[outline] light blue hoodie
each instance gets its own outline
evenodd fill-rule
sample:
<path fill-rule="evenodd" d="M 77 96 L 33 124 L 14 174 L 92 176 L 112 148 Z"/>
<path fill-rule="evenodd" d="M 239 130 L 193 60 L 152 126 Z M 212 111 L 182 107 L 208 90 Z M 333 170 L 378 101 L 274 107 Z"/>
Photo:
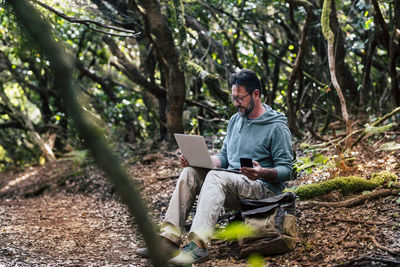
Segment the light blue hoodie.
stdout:
<path fill-rule="evenodd" d="M 266 110 L 262 115 L 255 119 L 249 119 L 241 117 L 238 112 L 232 116 L 229 122 L 226 135 L 221 152 L 217 155 L 221 162 L 221 167 L 231 169 L 240 169 L 240 158 L 243 157 L 251 158 L 256 161 L 264 168 L 274 168 L 277 172 L 277 179 L 272 183 L 262 180 L 275 194 L 280 194 L 285 187 L 284 182 L 290 179 L 292 174 L 293 160 L 293 154 L 290 131 L 287 125 L 287 118 L 281 113 L 274 110 L 267 105 L 263 104 Z"/>

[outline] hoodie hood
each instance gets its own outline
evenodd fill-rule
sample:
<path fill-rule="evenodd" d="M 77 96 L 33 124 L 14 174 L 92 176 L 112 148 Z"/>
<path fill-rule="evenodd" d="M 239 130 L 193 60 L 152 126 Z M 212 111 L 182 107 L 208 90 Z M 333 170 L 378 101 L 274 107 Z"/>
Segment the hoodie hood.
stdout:
<path fill-rule="evenodd" d="M 238 116 L 239 119 L 241 123 L 240 132 L 243 127 L 243 126 L 246 122 L 249 126 L 252 124 L 257 124 L 264 125 L 276 123 L 282 123 L 287 126 L 287 119 L 283 113 L 274 110 L 269 106 L 265 104 L 262 104 L 266 110 L 262 115 L 254 119 L 250 119 L 246 118 L 240 116 L 239 113 L 238 113 L 233 116 Z"/>

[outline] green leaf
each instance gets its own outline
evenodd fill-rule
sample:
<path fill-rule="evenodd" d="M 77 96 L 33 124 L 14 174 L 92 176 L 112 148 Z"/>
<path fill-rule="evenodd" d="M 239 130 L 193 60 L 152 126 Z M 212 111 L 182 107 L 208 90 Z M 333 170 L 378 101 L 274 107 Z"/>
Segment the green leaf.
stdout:
<path fill-rule="evenodd" d="M 215 235 L 217 239 L 229 240 L 230 241 L 243 239 L 249 237 L 255 236 L 255 232 L 253 228 L 250 226 L 240 222 L 234 222 L 232 223 L 231 223 L 223 229 L 217 231 Z"/>
<path fill-rule="evenodd" d="M 257 254 L 251 254 L 248 260 L 248 265 L 251 267 L 261 267 L 265 266 L 265 262 L 263 257 L 261 255 Z"/>

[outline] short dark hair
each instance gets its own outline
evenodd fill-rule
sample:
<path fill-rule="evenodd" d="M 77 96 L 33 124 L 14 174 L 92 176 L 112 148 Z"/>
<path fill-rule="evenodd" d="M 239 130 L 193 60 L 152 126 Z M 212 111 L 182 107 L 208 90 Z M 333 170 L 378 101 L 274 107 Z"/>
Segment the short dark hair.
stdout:
<path fill-rule="evenodd" d="M 250 94 L 255 90 L 258 89 L 261 91 L 261 83 L 256 74 L 252 70 L 246 69 L 241 69 L 232 74 L 231 74 L 229 82 L 230 87 L 231 86 L 236 85 L 240 86 L 244 86 L 247 92 Z"/>

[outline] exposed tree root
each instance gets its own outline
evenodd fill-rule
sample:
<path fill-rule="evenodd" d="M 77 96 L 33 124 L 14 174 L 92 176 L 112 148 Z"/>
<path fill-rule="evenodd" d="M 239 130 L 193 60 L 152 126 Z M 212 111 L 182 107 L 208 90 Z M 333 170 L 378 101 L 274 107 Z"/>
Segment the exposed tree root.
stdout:
<path fill-rule="evenodd" d="M 395 250 L 385 247 L 378 243 L 375 237 L 371 235 L 366 235 L 362 236 L 362 237 L 371 239 L 375 246 L 380 249 L 389 253 L 393 255 L 399 256 L 400 255 L 400 251 L 399 250 Z"/>
<path fill-rule="evenodd" d="M 379 262 L 387 264 L 390 266 L 398 266 L 400 263 L 400 261 L 396 261 L 394 260 L 381 258 L 373 257 L 366 255 L 358 258 L 355 258 L 351 260 L 346 263 L 342 264 L 334 265 L 334 267 L 342 267 L 353 266 L 355 263 L 367 261 L 371 264 L 373 263 L 371 262 Z"/>
<path fill-rule="evenodd" d="M 377 222 L 365 221 L 353 219 L 342 218 L 334 217 L 327 217 L 323 218 L 320 219 L 322 219 L 332 221 L 339 221 L 351 223 L 360 224 L 375 225 L 392 226 L 397 226 L 397 224 L 393 224 L 381 222 Z"/>
<path fill-rule="evenodd" d="M 325 207 L 349 207 L 361 204 L 368 200 L 380 197 L 384 197 L 392 195 L 398 195 L 399 191 L 400 190 L 394 189 L 384 189 L 380 190 L 374 191 L 368 194 L 358 196 L 354 198 L 347 200 L 339 202 L 324 202 L 312 201 L 311 204 L 312 204 Z"/>

